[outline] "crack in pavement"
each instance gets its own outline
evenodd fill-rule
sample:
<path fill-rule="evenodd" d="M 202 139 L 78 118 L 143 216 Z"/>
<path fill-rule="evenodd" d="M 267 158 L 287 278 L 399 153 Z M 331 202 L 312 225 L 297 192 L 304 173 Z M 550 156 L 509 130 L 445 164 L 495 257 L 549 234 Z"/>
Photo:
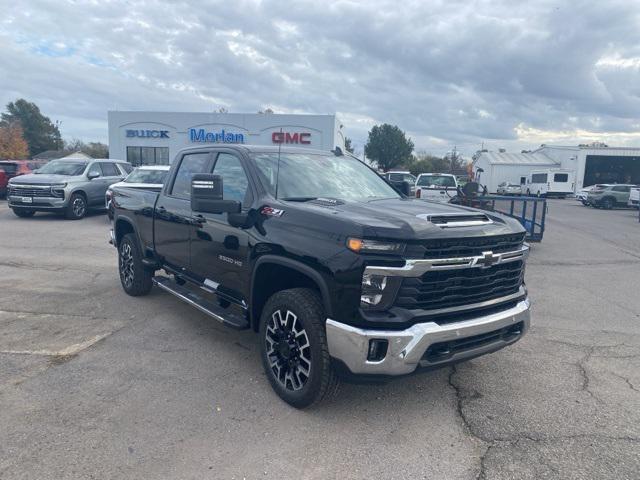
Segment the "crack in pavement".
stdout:
<path fill-rule="evenodd" d="M 454 383 L 454 377 L 458 371 L 454 364 L 447 378 L 448 384 L 455 392 L 456 400 L 456 412 L 462 422 L 464 429 L 472 437 L 486 445 L 486 449 L 479 458 L 479 468 L 476 480 L 487 480 L 486 465 L 486 460 L 491 450 L 499 446 L 513 446 L 524 440 L 528 440 L 537 444 L 541 443 L 577 439 L 599 439 L 613 441 L 620 441 L 640 443 L 640 437 L 603 435 L 599 433 L 590 433 L 567 435 L 558 435 L 544 436 L 523 432 L 513 436 L 492 438 L 485 435 L 474 427 L 464 413 L 464 400 L 476 398 L 479 394 L 475 391 L 470 395 L 465 395 L 462 388 Z M 584 364 L 588 362 L 597 347 L 593 346 L 578 363 L 583 375 L 583 390 L 590 394 L 593 398 L 601 402 L 588 388 L 589 380 Z M 637 390 L 625 377 L 620 377 L 626 380 L 632 389 Z M 570 344 L 574 347 L 579 345 Z"/>

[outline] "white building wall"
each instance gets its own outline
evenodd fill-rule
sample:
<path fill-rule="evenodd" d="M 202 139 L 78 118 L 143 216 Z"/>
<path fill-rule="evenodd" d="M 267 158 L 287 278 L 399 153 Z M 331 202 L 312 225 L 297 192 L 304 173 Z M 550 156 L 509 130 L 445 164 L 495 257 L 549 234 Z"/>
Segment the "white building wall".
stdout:
<path fill-rule="evenodd" d="M 169 161 L 173 161 L 178 151 L 184 147 L 203 145 L 210 143 L 241 143 L 255 145 L 278 145 L 273 136 L 274 132 L 282 135 L 285 140 L 284 144 L 326 150 L 331 150 L 338 146 L 344 150 L 344 136 L 339 120 L 333 115 L 246 114 L 220 113 L 160 112 L 108 111 L 109 147 L 110 157 L 127 160 L 127 147 L 167 147 L 169 151 Z"/>

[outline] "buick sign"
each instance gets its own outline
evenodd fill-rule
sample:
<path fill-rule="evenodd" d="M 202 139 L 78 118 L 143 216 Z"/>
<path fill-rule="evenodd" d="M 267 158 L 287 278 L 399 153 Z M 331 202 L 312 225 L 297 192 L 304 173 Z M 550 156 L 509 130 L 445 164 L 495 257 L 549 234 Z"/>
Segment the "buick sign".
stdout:
<path fill-rule="evenodd" d="M 163 130 L 126 130 L 126 137 L 131 138 L 135 137 L 142 138 L 169 138 L 169 131 Z"/>

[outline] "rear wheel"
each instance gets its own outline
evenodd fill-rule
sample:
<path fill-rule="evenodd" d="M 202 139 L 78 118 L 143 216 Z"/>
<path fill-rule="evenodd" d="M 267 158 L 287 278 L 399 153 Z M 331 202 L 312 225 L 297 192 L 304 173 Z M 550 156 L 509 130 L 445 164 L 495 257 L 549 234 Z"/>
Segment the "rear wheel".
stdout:
<path fill-rule="evenodd" d="M 87 202 L 83 194 L 75 193 L 71 195 L 71 196 L 65 212 L 65 216 L 67 219 L 76 220 L 82 219 L 86 215 L 87 209 Z"/>
<path fill-rule="evenodd" d="M 339 381 L 331 365 L 326 336 L 324 310 L 319 297 L 315 291 L 308 289 L 291 289 L 276 293 L 268 301 L 263 310 L 260 325 L 260 337 L 262 362 L 271 386 L 284 401 L 297 408 L 304 408 L 318 403 L 336 393 Z"/>
<path fill-rule="evenodd" d="M 122 238 L 118 246 L 119 260 L 119 274 L 122 286 L 126 293 L 132 296 L 142 296 L 148 294 L 152 287 L 152 280 L 154 272 L 143 265 L 142 260 L 142 254 L 137 239 L 133 233 L 128 233 Z"/>
<path fill-rule="evenodd" d="M 22 218 L 26 218 L 34 216 L 35 212 L 34 210 L 22 208 L 12 208 L 13 213 L 17 216 Z"/>

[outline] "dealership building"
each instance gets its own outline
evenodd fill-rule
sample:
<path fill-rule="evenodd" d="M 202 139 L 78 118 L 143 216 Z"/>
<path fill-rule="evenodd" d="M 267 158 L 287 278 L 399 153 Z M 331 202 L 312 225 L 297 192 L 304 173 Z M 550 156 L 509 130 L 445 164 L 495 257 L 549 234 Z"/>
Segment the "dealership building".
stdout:
<path fill-rule="evenodd" d="M 344 151 L 344 137 L 342 126 L 335 115 L 256 114 L 174 112 L 108 111 L 109 153 L 111 158 L 126 160 L 134 165 L 170 164 L 180 149 L 211 144 L 243 144 L 276 146 L 283 145 L 329 150 L 339 147 Z"/>
<path fill-rule="evenodd" d="M 490 192 L 495 192 L 498 185 L 504 181 L 520 184 L 532 170 L 551 169 L 571 170 L 575 175 L 575 190 L 598 183 L 627 183 L 640 184 L 640 147 L 610 147 L 600 143 L 588 144 L 590 145 L 566 146 L 542 145 L 537 149 L 530 152 L 512 153 L 502 150 L 498 152 L 488 151 L 481 151 L 474 155 L 473 166 L 475 173 L 481 172 L 479 182 L 487 187 Z"/>

